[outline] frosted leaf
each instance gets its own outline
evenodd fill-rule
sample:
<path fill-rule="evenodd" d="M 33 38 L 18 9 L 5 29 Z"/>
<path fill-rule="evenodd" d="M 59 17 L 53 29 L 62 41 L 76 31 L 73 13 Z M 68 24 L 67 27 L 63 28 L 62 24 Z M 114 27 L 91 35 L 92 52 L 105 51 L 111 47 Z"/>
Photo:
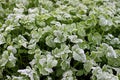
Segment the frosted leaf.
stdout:
<path fill-rule="evenodd" d="M 17 52 L 16 48 L 12 46 L 8 46 L 7 49 L 8 50 L 12 51 L 12 53 L 17 53 Z"/>
<path fill-rule="evenodd" d="M 0 35 L 0 45 L 5 43 L 5 39 L 3 35 L 1 33 Z"/>
<path fill-rule="evenodd" d="M 67 37 L 69 38 L 71 42 L 76 43 L 82 43 L 84 41 L 82 39 L 78 39 L 77 36 L 78 35 L 72 35 Z"/>
<path fill-rule="evenodd" d="M 116 52 L 115 52 L 111 46 L 109 48 L 108 46 L 108 51 L 107 56 L 110 57 L 117 58 Z"/>
<path fill-rule="evenodd" d="M 85 62 L 86 60 L 86 56 L 83 49 L 80 49 L 78 45 L 74 45 L 72 48 L 73 54 L 73 58 L 78 61 Z"/>

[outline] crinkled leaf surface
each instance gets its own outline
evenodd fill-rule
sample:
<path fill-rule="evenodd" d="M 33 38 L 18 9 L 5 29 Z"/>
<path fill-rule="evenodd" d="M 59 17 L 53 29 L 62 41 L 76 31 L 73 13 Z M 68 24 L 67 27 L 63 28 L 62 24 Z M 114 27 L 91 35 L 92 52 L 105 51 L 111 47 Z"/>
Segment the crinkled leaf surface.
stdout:
<path fill-rule="evenodd" d="M 120 40 L 120 0 L 0 0 L 0 80 L 120 80 Z"/>

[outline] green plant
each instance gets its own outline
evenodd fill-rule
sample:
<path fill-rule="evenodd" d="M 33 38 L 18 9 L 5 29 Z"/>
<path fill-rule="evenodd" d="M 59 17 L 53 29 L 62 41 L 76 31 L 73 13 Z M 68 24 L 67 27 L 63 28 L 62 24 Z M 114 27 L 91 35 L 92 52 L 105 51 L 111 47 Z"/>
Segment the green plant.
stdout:
<path fill-rule="evenodd" d="M 120 1 L 118 0 L 1 0 L 0 3 L 0 80 L 58 80 L 119 80 L 120 78 L 120 38 L 120 25 L 119 27 L 120 21 L 120 5 L 119 7 Z"/>

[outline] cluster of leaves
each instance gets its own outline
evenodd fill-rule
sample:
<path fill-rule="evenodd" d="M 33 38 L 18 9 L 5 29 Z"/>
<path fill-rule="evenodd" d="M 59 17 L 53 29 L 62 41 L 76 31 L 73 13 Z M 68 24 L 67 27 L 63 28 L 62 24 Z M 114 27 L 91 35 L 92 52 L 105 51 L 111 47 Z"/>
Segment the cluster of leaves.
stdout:
<path fill-rule="evenodd" d="M 120 58 L 120 33 L 119 35 L 120 29 L 120 0 L 1 0 L 0 3 L 0 79 L 3 80 L 61 80 L 120 80 L 120 62 L 119 64 Z"/>

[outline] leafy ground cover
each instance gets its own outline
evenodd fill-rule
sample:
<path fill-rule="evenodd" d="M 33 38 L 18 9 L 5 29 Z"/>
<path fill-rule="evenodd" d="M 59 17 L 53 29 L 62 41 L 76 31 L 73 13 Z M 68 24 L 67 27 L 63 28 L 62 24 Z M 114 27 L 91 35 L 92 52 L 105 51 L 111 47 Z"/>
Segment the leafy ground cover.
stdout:
<path fill-rule="evenodd" d="M 0 0 L 0 80 L 120 80 L 120 0 Z"/>

